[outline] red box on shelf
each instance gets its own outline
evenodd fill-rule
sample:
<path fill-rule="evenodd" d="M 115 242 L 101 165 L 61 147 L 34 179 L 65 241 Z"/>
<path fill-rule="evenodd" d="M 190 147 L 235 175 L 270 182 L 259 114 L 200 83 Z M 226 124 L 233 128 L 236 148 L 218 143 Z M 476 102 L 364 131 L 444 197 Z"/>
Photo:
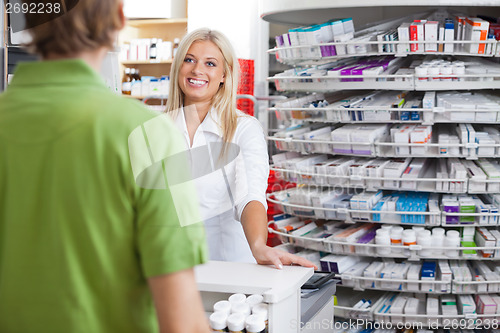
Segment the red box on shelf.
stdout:
<path fill-rule="evenodd" d="M 238 59 L 239 67 L 239 81 L 237 91 L 238 95 L 254 95 L 254 60 L 248 59 Z M 254 116 L 254 108 L 253 101 L 246 99 L 239 99 L 237 102 L 237 108 L 242 111 L 250 115 Z"/>

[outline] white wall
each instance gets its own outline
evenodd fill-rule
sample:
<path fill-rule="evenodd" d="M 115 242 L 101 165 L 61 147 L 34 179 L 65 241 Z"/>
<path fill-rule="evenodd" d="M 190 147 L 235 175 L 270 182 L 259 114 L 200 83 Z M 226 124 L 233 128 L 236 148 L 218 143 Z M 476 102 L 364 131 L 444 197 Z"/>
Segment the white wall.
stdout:
<path fill-rule="evenodd" d="M 266 52 L 268 48 L 269 30 L 269 24 L 259 18 L 258 0 L 188 0 L 188 32 L 192 31 L 198 28 L 205 27 L 220 31 L 228 37 L 234 47 L 237 58 L 252 59 L 255 61 L 255 88 L 254 95 L 259 96 L 267 96 L 268 56 Z M 263 119 L 260 115 L 258 119 Z"/>
<path fill-rule="evenodd" d="M 185 18 L 186 8 L 185 0 L 124 0 L 124 13 L 127 18 Z"/>

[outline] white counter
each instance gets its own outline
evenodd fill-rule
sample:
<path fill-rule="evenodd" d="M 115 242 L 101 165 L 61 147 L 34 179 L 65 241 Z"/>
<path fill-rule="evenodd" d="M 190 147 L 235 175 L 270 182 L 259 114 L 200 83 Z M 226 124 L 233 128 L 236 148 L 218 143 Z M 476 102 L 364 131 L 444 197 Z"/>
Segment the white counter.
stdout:
<path fill-rule="evenodd" d="M 301 332 L 296 322 L 300 322 L 300 288 L 313 274 L 313 269 L 296 266 L 286 266 L 279 270 L 273 267 L 254 264 L 227 262 L 211 261 L 206 264 L 195 267 L 195 276 L 203 301 L 206 311 L 212 311 L 213 304 L 217 301 L 225 299 L 231 294 L 235 293 L 254 294 L 261 294 L 264 298 L 264 302 L 269 303 L 269 333 L 276 333 Z"/>

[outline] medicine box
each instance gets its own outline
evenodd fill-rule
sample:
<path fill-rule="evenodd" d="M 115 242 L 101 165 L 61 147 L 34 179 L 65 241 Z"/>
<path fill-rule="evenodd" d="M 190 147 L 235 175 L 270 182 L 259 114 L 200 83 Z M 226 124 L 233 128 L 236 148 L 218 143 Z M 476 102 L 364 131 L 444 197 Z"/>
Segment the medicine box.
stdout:
<path fill-rule="evenodd" d="M 424 26 L 425 28 L 425 32 L 424 32 L 426 44 L 425 45 L 425 51 L 428 52 L 437 52 L 437 43 L 427 43 L 430 41 L 437 41 L 438 37 L 438 34 L 439 22 L 435 21 L 427 21 Z"/>
<path fill-rule="evenodd" d="M 380 261 L 374 261 L 365 269 L 363 273 L 363 277 L 370 278 L 380 278 L 380 276 L 381 272 L 384 267 L 384 263 Z M 365 288 L 378 288 L 380 287 L 380 283 L 381 282 L 368 279 L 366 280 L 362 280 L 362 286 Z"/>

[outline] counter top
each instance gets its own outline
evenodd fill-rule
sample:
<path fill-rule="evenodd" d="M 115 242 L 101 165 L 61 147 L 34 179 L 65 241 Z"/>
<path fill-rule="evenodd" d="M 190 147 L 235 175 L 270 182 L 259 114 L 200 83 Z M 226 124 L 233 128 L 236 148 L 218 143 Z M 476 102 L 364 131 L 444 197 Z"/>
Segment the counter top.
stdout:
<path fill-rule="evenodd" d="M 215 261 L 209 261 L 208 263 L 201 265 L 195 267 L 195 275 L 199 291 L 253 294 L 262 294 L 264 298 L 264 302 L 271 303 L 277 303 L 291 295 L 305 283 L 313 274 L 313 268 L 308 268 L 297 266 L 285 266 L 281 271 L 271 266 L 260 265 L 248 263 L 242 263 Z"/>

